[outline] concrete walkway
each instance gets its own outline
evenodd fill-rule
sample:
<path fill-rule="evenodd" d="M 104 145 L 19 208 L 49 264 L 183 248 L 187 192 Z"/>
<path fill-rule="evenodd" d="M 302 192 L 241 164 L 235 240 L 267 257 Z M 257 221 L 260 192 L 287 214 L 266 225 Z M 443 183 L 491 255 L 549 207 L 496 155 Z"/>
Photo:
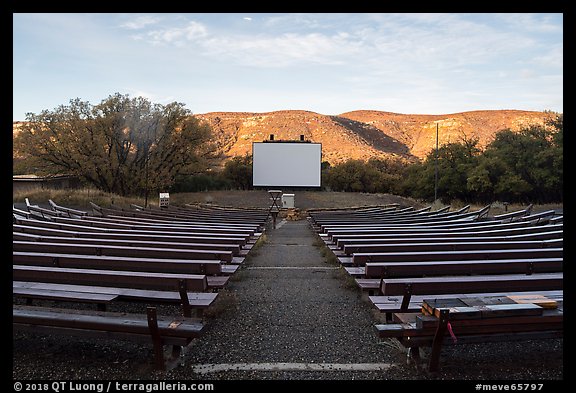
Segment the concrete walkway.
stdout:
<path fill-rule="evenodd" d="M 361 299 L 360 293 L 345 272 L 335 265 L 329 265 L 321 253 L 320 240 L 306 221 L 279 221 L 277 228 L 266 231 L 266 243 L 254 251 L 228 286 L 204 335 L 190 346 L 185 365 L 173 371 L 188 379 L 190 370 L 196 378 L 211 379 L 352 379 L 356 378 L 381 379 L 392 364 L 406 361 L 401 351 L 384 344 L 377 338 L 374 328 L 375 318 L 367 302 Z"/>

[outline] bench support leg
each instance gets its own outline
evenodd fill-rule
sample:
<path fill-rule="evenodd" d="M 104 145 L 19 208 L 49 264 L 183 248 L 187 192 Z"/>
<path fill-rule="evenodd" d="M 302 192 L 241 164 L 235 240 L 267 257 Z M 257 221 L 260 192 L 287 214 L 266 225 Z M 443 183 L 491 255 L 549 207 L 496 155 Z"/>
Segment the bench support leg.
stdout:
<path fill-rule="evenodd" d="M 162 340 L 160 336 L 158 327 L 156 309 L 155 307 L 147 307 L 147 314 L 148 324 L 152 338 L 154 348 L 156 368 L 160 370 L 165 370 L 164 352 L 163 347 Z"/>
<path fill-rule="evenodd" d="M 191 317 L 191 309 L 189 301 L 188 296 L 186 281 L 184 280 L 179 280 L 178 285 L 179 292 L 183 311 L 183 315 L 186 317 Z"/>
<path fill-rule="evenodd" d="M 409 282 L 405 287 L 404 294 L 400 308 L 402 312 L 403 312 L 407 311 L 409 306 L 412 294 L 412 286 Z"/>
<path fill-rule="evenodd" d="M 447 326 L 449 319 L 449 310 L 445 309 L 440 311 L 439 323 L 433 340 L 431 352 L 429 362 L 429 371 L 437 371 L 439 363 L 439 359 L 442 345 L 447 328 Z"/>
<path fill-rule="evenodd" d="M 417 369 L 419 369 L 421 361 L 420 351 L 420 347 L 414 346 L 416 347 L 409 347 L 407 351 L 407 363 L 409 364 L 414 363 Z"/>

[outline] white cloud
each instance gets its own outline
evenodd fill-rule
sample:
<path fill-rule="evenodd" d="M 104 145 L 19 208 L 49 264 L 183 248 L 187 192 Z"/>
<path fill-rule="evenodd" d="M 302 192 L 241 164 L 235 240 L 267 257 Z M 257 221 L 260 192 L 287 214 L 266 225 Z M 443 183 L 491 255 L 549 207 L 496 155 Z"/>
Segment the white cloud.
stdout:
<path fill-rule="evenodd" d="M 125 90 L 130 97 L 142 97 L 147 99 L 153 103 L 157 103 L 165 105 L 178 100 L 174 96 L 170 95 L 167 96 L 140 89 L 134 88 L 126 88 Z"/>
<path fill-rule="evenodd" d="M 185 27 L 175 27 L 155 30 L 148 33 L 148 36 L 153 44 L 158 44 L 162 43 L 167 44 L 174 44 L 178 46 L 182 46 L 189 42 L 193 42 L 200 38 L 207 37 L 207 28 L 202 24 L 191 20 Z"/>
<path fill-rule="evenodd" d="M 159 18 L 151 16 L 140 16 L 130 21 L 124 22 L 119 26 L 130 30 L 137 30 L 142 29 L 150 25 L 153 25 L 159 22 Z"/>
<path fill-rule="evenodd" d="M 250 21 L 252 21 L 252 18 L 250 17 L 244 17 L 243 20 Z"/>

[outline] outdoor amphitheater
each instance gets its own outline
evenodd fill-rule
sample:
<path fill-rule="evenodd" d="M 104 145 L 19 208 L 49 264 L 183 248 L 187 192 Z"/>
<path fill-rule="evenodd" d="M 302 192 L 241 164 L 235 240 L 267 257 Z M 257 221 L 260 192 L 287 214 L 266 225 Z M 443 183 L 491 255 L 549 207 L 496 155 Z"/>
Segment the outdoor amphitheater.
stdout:
<path fill-rule="evenodd" d="M 138 379 L 207 381 L 226 380 L 559 380 L 563 379 L 563 211 L 555 209 L 545 210 L 530 205 L 504 212 L 494 210 L 490 204 L 479 208 L 385 203 L 361 206 L 295 208 L 282 197 L 295 195 L 262 190 L 257 194 L 265 203 L 252 207 L 199 203 L 105 207 L 92 203 L 85 210 L 52 201 L 31 201 L 13 206 L 13 378 L 20 380 L 113 380 Z"/>

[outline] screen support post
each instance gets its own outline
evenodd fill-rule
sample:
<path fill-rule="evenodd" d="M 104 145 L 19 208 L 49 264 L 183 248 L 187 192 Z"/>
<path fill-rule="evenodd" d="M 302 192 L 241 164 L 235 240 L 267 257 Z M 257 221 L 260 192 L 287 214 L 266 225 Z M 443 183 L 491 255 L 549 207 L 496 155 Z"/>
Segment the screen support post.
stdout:
<path fill-rule="evenodd" d="M 273 229 L 276 229 L 276 221 L 278 214 L 280 210 L 280 206 L 278 204 L 278 200 L 279 202 L 281 195 L 282 197 L 282 191 L 280 190 L 268 190 L 269 195 L 270 193 L 271 198 L 270 198 L 272 202 L 267 215 L 271 215 L 273 220 Z"/>

